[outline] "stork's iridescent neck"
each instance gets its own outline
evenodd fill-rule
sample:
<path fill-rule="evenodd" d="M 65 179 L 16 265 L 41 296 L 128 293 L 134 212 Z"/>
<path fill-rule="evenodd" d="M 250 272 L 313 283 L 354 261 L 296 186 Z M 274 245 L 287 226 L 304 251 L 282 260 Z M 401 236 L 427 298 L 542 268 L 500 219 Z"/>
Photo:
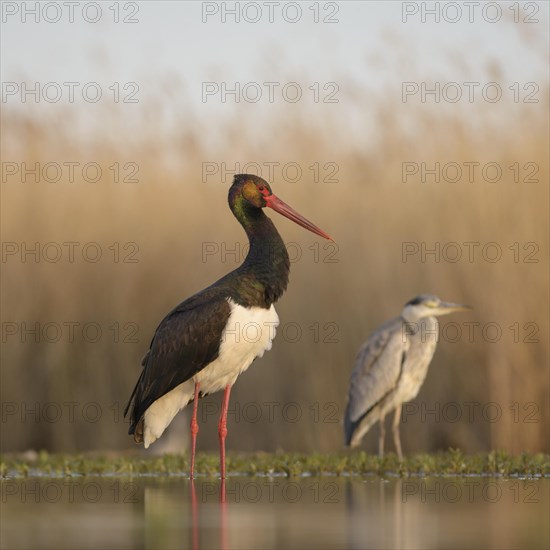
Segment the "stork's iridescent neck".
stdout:
<path fill-rule="evenodd" d="M 272 222 L 265 214 L 261 208 L 253 207 L 240 193 L 229 197 L 230 207 L 233 213 L 246 232 L 249 242 L 249 251 L 242 265 L 234 271 L 238 295 L 237 299 L 241 298 L 241 305 L 255 305 L 263 307 L 268 307 L 279 299 L 286 289 L 289 280 L 290 262 L 286 247 L 280 235 Z"/>

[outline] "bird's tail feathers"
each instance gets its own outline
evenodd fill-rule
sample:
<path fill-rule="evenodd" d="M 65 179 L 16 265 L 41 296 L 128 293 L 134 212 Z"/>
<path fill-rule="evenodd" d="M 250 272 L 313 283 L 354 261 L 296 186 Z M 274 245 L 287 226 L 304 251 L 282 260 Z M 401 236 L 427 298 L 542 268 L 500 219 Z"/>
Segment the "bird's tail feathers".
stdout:
<path fill-rule="evenodd" d="M 137 444 L 143 443 L 144 420 L 144 417 L 142 417 L 139 422 L 135 425 L 133 432 L 134 438 L 135 443 L 139 443 Z"/>
<path fill-rule="evenodd" d="M 348 405 L 344 420 L 345 445 L 353 448 L 358 446 L 361 442 L 363 438 L 375 422 L 379 419 L 373 408 L 372 408 L 367 411 L 356 420 L 352 420 L 350 414 Z"/>
<path fill-rule="evenodd" d="M 344 422 L 344 443 L 346 447 L 351 445 L 352 438 L 355 431 L 358 423 L 351 420 L 349 408 L 349 403 L 345 411 Z"/>

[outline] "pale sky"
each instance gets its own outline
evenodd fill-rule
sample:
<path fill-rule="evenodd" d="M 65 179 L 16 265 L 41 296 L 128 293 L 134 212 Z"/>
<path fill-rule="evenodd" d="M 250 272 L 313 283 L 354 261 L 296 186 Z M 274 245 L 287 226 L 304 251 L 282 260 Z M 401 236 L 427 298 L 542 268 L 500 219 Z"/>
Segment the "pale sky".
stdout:
<path fill-rule="evenodd" d="M 406 24 L 402 22 L 403 10 L 415 10 L 421 3 L 433 7 L 435 3 L 355 1 L 347 2 L 320 2 L 321 18 L 337 7 L 339 11 L 330 19 L 339 19 L 337 23 L 313 23 L 313 2 L 301 2 L 302 15 L 295 24 L 284 22 L 280 8 L 273 6 L 275 22 L 269 23 L 266 2 L 240 2 L 240 7 L 251 3 L 261 10 L 262 18 L 258 23 L 234 22 L 234 16 L 228 15 L 225 23 L 221 23 L 221 13 L 208 16 L 206 24 L 202 22 L 204 6 L 199 2 L 120 2 L 120 18 L 131 17 L 130 11 L 139 10 L 132 16 L 138 23 L 113 23 L 113 2 L 98 2 L 103 11 L 98 23 L 87 23 L 76 6 L 73 23 L 69 22 L 69 12 L 62 2 L 49 2 L 63 7 L 60 21 L 51 23 L 43 19 L 54 19 L 57 13 L 55 8 L 41 15 L 41 21 L 36 24 L 34 14 L 28 12 L 26 23 L 22 22 L 25 4 L 30 11 L 36 2 L 3 2 L 2 47 L 2 74 L 4 81 L 19 77 L 44 81 L 65 79 L 84 80 L 116 78 L 122 81 L 173 73 L 191 81 L 204 80 L 220 69 L 232 80 L 243 81 L 257 79 L 259 75 L 277 79 L 280 71 L 305 71 L 324 81 L 343 71 L 359 79 L 366 77 L 365 62 L 370 58 L 379 60 L 382 66 L 395 58 L 397 49 L 414 53 L 419 71 L 449 79 L 456 77 L 457 69 L 448 66 L 447 53 L 463 59 L 474 76 L 484 68 L 485 58 L 491 56 L 501 60 L 514 78 L 531 78 L 542 70 L 541 59 L 534 59 L 520 33 L 543 35 L 548 26 L 549 2 L 519 2 L 523 8 L 520 17 L 538 19 L 539 23 L 521 25 L 513 22 L 513 2 L 501 2 L 502 18 L 492 24 L 485 19 L 480 6 L 472 6 L 474 22 L 468 22 L 468 12 L 463 4 L 463 17 L 456 23 L 446 22 L 442 7 L 440 23 L 434 23 L 434 16 L 426 14 L 426 23 L 421 23 L 421 13 L 409 15 Z M 276 61 L 281 53 L 284 67 L 270 69 L 269 62 Z M 527 4 L 538 7 L 535 16 L 527 15 Z M 455 12 L 448 8 L 447 18 L 451 18 Z M 93 18 L 94 10 L 89 10 L 88 16 Z M 221 2 L 228 7 L 235 2 Z M 249 6 L 250 17 L 255 13 Z M 207 3 L 212 10 L 215 3 Z"/>
<path fill-rule="evenodd" d="M 346 2 L 300 2 L 301 15 L 287 2 L 272 3 L 274 22 L 269 22 L 269 2 L 240 2 L 241 21 L 236 24 L 234 15 L 228 14 L 222 22 L 222 5 L 231 10 L 235 2 L 158 1 L 117 3 L 119 23 L 115 23 L 114 1 L 98 2 L 85 2 L 74 6 L 73 23 L 68 5 L 62 2 L 41 3 L 40 22 L 32 12 L 37 2 L 2 2 L 2 81 L 19 83 L 78 82 L 80 88 L 88 82 L 98 83 L 103 93 L 102 101 L 110 100 L 113 83 L 137 82 L 142 105 L 145 98 L 160 97 L 177 80 L 185 84 L 185 104 L 198 117 L 222 117 L 235 111 L 234 101 L 221 102 L 219 96 L 203 101 L 204 82 L 227 82 L 228 87 L 251 82 L 265 94 L 269 93 L 263 82 L 278 82 L 277 94 L 288 81 L 297 81 L 306 96 L 314 92 L 308 88 L 316 83 L 340 82 L 339 98 L 346 98 L 346 82 L 359 83 L 369 94 L 384 94 L 390 88 L 398 89 L 403 81 L 416 80 L 455 82 L 492 80 L 487 71 L 494 61 L 503 72 L 498 76 L 504 88 L 518 82 L 536 81 L 542 84 L 547 80 L 549 2 L 501 2 L 484 11 L 484 2 L 459 3 L 350 1 Z M 23 104 L 16 95 L 3 97 L 4 107 L 32 108 L 32 102 Z M 177 96 L 166 102 L 166 110 L 181 109 Z M 338 21 L 333 23 L 314 23 L 315 9 L 320 17 Z M 55 107 L 42 101 L 37 116 Z M 439 7 L 439 22 L 435 22 L 435 15 L 421 11 L 433 9 Z M 144 116 L 137 108 L 124 116 Z M 262 99 L 260 109 L 270 109 L 270 104 Z M 346 111 L 346 101 L 333 108 Z M 60 103 L 69 101 L 66 88 Z M 532 23 L 515 23 L 514 19 L 536 21 Z M 137 23 L 123 23 L 124 18 L 134 19 Z M 261 18 L 258 23 L 246 22 L 257 17 Z M 95 24 L 84 19 L 99 18 Z M 301 108 L 313 108 L 302 102 Z"/>

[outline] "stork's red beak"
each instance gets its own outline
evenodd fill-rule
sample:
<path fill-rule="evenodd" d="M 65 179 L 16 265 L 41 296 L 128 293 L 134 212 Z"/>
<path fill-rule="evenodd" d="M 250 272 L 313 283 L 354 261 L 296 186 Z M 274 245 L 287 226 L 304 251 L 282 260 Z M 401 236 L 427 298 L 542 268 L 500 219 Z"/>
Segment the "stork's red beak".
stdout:
<path fill-rule="evenodd" d="M 280 214 L 293 221 L 299 225 L 324 238 L 335 242 L 330 236 L 311 222 L 297 212 L 283 201 L 273 194 L 264 197 L 266 202 L 266 206 L 271 208 Z"/>

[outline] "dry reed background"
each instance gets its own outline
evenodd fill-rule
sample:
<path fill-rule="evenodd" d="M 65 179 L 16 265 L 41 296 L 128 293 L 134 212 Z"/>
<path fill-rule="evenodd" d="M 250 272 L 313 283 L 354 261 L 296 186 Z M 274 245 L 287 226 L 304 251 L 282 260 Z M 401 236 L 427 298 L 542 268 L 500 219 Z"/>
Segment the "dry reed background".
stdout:
<path fill-rule="evenodd" d="M 2 241 L 7 242 L 98 242 L 103 248 L 103 259 L 95 264 L 80 260 L 51 263 L 9 256 L 2 264 L 2 323 L 97 322 L 104 331 L 98 343 L 85 343 L 77 329 L 74 343 L 65 335 L 57 344 L 5 335 L 2 345 L 2 451 L 45 449 L 56 451 L 134 448 L 120 414 L 138 376 L 141 358 L 159 321 L 175 304 L 237 266 L 233 256 L 202 258 L 202 243 L 245 243 L 244 234 L 226 207 L 228 183 L 212 178 L 202 183 L 202 162 L 298 162 L 304 169 L 303 181 L 289 184 L 278 173 L 272 182 L 276 193 L 335 237 L 339 248 L 334 263 L 316 262 L 310 247 L 319 240 L 275 214 L 270 214 L 285 240 L 300 245 L 303 257 L 292 265 L 290 287 L 277 307 L 282 324 L 298 323 L 303 337 L 293 344 L 280 331 L 272 349 L 240 379 L 233 392 L 233 406 L 247 407 L 246 416 L 230 417 L 229 448 L 239 450 L 338 450 L 342 444 L 342 417 L 355 351 L 374 328 L 399 312 L 403 303 L 420 292 L 433 292 L 446 299 L 473 304 L 474 312 L 443 318 L 441 322 L 497 322 L 503 333 L 498 343 L 486 342 L 477 329 L 473 343 L 464 334 L 458 343 L 442 340 L 416 404 L 445 415 L 410 415 L 402 428 L 403 447 L 409 452 L 457 447 L 469 452 L 500 447 L 514 452 L 549 450 L 548 435 L 548 87 L 541 84 L 538 105 L 514 103 L 447 105 L 402 104 L 400 83 L 390 84 L 383 97 L 376 97 L 352 82 L 340 83 L 346 101 L 353 106 L 357 124 L 376 128 L 365 149 L 331 109 L 306 114 L 286 104 L 268 116 L 251 116 L 250 105 L 237 105 L 233 117 L 205 127 L 186 107 L 186 87 L 174 82 L 166 97 L 140 105 L 139 131 L 127 129 L 124 111 L 98 107 L 94 114 L 104 130 L 82 139 L 74 112 L 63 106 L 46 116 L 37 108 L 18 110 L 5 105 L 2 116 L 2 160 L 22 162 L 98 162 L 105 171 L 100 182 L 21 183 L 12 178 L 2 185 Z M 516 183 L 506 168 L 500 182 L 402 182 L 402 162 L 498 162 L 502 167 L 532 161 L 539 163 L 538 183 Z M 503 247 L 503 259 L 491 264 L 477 255 L 474 262 L 402 261 L 402 242 L 497 242 Z M 139 183 L 113 183 L 108 168 L 114 161 L 139 163 Z M 337 183 L 313 183 L 308 166 L 314 161 L 338 163 Z M 114 263 L 107 247 L 114 242 L 139 244 L 138 263 Z M 515 263 L 509 247 L 514 242 L 539 244 L 538 263 Z M 509 327 L 515 322 L 538 324 L 538 343 L 516 343 Z M 115 343 L 109 325 L 133 322 L 139 327 L 136 343 Z M 217 417 L 213 414 L 201 422 L 200 449 L 215 449 Z M 166 440 L 173 449 L 185 448 L 188 419 L 180 414 Z M 167 101 L 179 114 L 170 131 L 158 123 Z M 493 423 L 480 411 L 495 402 L 503 415 Z M 288 403 L 298 403 L 303 416 L 296 423 L 283 421 L 282 406 L 290 417 L 297 409 Z M 326 322 L 337 326 L 336 343 L 321 341 L 330 335 Z M 219 403 L 218 394 L 201 403 L 204 411 Z M 367 449 L 375 450 L 376 428 L 367 438 Z M 448 403 L 457 403 L 463 418 L 452 423 L 456 409 Z M 480 402 L 469 420 L 467 402 Z M 267 403 L 279 403 L 270 422 Z M 535 404 L 534 422 L 526 422 L 531 403 Z M 319 343 L 309 326 L 320 323 Z M 262 417 L 253 423 L 259 405 Z M 321 247 L 320 260 L 328 255 Z"/>

